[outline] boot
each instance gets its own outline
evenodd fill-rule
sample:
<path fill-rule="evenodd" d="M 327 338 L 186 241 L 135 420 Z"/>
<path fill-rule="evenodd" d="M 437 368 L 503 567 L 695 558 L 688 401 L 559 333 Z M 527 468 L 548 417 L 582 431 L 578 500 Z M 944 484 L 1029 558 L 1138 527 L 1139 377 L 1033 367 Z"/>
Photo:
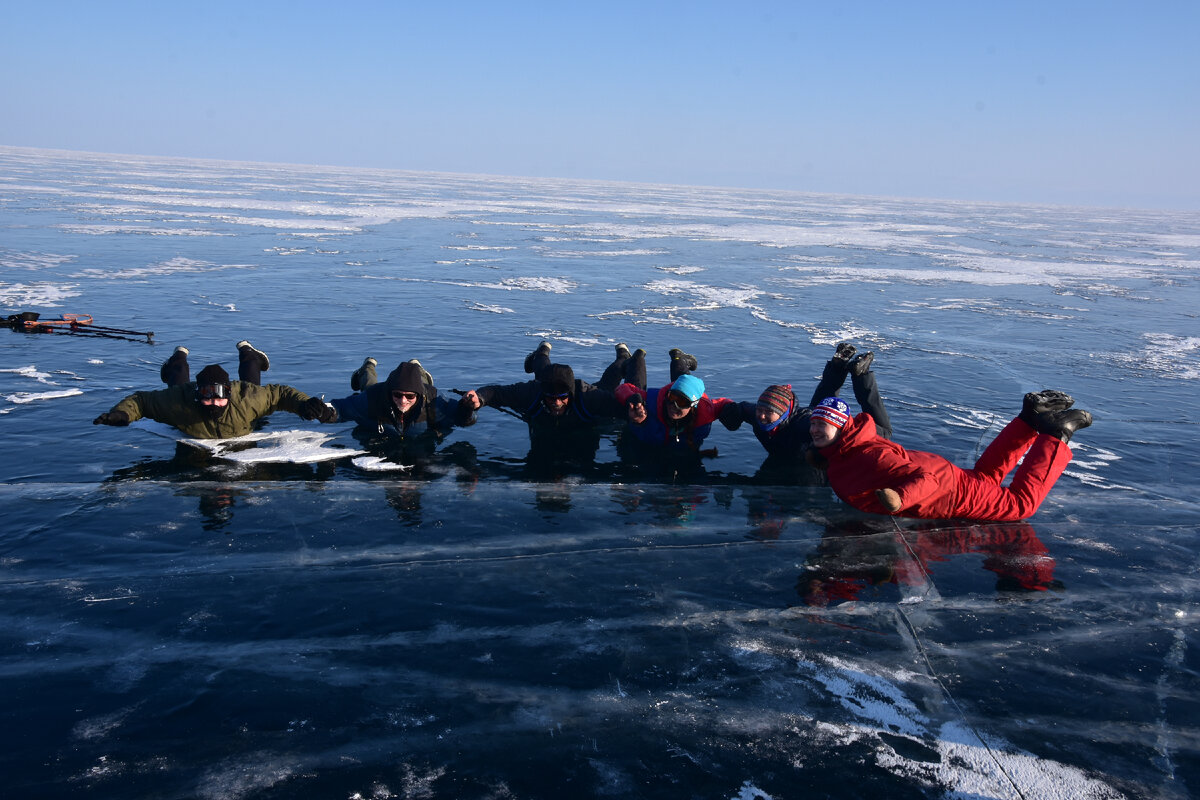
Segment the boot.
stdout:
<path fill-rule="evenodd" d="M 264 352 L 256 349 L 246 340 L 242 340 L 236 344 L 236 348 L 240 351 L 244 348 L 248 348 L 250 352 L 258 356 L 260 364 L 261 371 L 265 371 L 269 370 L 270 364 L 268 357 Z"/>
<path fill-rule="evenodd" d="M 432 376 L 417 359 L 410 359 L 408 362 L 414 364 L 421 369 L 423 381 L 426 385 L 432 387 L 434 384 Z"/>
<path fill-rule="evenodd" d="M 695 357 L 676 348 L 669 351 L 669 355 L 671 360 L 670 369 L 672 381 L 683 375 L 695 371 L 698 367 L 698 362 Z"/>
<path fill-rule="evenodd" d="M 181 346 L 177 346 L 170 357 L 160 366 L 160 380 L 169 386 L 186 383 L 190 380 L 190 370 L 187 364 L 188 348 Z"/>
<path fill-rule="evenodd" d="M 366 388 L 370 385 L 370 374 L 373 374 L 374 368 L 377 364 L 376 359 L 369 357 L 364 360 L 362 365 L 352 374 L 350 381 L 351 387 L 353 391 L 359 391 Z"/>
<path fill-rule="evenodd" d="M 618 360 L 625 360 L 631 357 L 631 353 L 626 343 L 622 342 L 617 344 L 615 347 L 615 355 Z"/>
<path fill-rule="evenodd" d="M 1043 390 L 1039 392 L 1027 393 L 1023 399 L 1023 409 L 1017 417 L 1036 429 L 1038 425 L 1037 419 L 1040 415 L 1047 412 L 1068 410 L 1074 403 L 1074 399 L 1065 393 L 1058 390 Z"/>
<path fill-rule="evenodd" d="M 856 355 L 856 348 L 848 342 L 841 342 L 836 345 L 835 354 L 832 360 L 841 362 L 843 366 L 848 366 L 851 360 Z"/>
<path fill-rule="evenodd" d="M 870 369 L 874 356 L 872 351 L 866 351 L 855 356 L 849 363 L 849 372 L 855 376 L 861 376 L 867 373 Z"/>
<path fill-rule="evenodd" d="M 524 361 L 524 371 L 527 373 L 533 373 L 536 365 L 532 362 L 540 355 L 548 356 L 551 349 L 551 343 L 547 341 L 542 341 L 536 350 L 529 354 Z"/>
<path fill-rule="evenodd" d="M 1069 442 L 1072 436 L 1077 430 L 1091 426 L 1093 419 L 1089 412 L 1078 409 L 1066 409 L 1045 411 L 1038 414 L 1034 427 L 1040 433 L 1054 436 L 1065 443 Z"/>

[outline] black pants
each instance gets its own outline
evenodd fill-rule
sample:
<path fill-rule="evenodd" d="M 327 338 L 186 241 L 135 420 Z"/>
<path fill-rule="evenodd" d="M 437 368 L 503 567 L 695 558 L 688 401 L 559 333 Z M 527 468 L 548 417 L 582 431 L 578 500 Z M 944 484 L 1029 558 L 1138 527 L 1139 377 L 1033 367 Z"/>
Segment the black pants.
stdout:
<path fill-rule="evenodd" d="M 190 381 L 190 368 L 186 354 L 177 351 L 163 364 L 160 370 L 160 377 L 167 386 L 183 385 Z M 238 372 L 239 380 L 261 386 L 261 362 L 258 355 L 254 353 L 248 348 L 239 349 L 239 365 Z"/>
<path fill-rule="evenodd" d="M 892 438 L 892 428 L 889 417 L 880 396 L 876 380 L 873 372 L 869 371 L 861 375 L 850 375 L 855 399 L 862 410 L 871 415 L 875 422 L 878 433 L 885 438 Z M 836 396 L 843 386 L 849 372 L 845 362 L 830 359 L 825 366 L 823 373 L 810 402 L 809 407 L 814 407 L 822 400 L 828 397 Z"/>

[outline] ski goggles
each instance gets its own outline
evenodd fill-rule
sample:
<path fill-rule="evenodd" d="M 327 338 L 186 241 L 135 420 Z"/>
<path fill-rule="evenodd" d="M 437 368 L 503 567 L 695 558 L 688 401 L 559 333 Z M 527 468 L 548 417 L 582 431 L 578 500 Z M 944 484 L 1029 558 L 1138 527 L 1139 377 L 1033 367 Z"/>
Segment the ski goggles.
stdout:
<path fill-rule="evenodd" d="M 197 386 L 197 392 L 198 396 L 201 401 L 207 400 L 226 399 L 230 398 L 230 386 L 223 384 L 206 384 Z"/>
<path fill-rule="evenodd" d="M 668 401 L 678 409 L 683 410 L 694 408 L 698 405 L 699 399 L 694 401 L 682 393 L 677 391 L 669 391 L 667 397 Z"/>

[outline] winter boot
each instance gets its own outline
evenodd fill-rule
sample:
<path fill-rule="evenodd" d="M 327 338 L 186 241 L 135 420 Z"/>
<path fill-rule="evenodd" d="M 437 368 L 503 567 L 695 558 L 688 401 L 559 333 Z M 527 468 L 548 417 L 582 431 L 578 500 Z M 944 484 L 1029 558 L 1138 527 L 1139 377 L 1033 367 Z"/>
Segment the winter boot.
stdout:
<path fill-rule="evenodd" d="M 1039 433 L 1047 434 L 1058 438 L 1065 443 L 1069 442 L 1073 434 L 1078 430 L 1090 426 L 1093 420 L 1092 416 L 1089 412 L 1078 409 L 1044 411 L 1038 414 L 1034 426 Z"/>
<path fill-rule="evenodd" d="M 670 361 L 670 372 L 672 382 L 682 375 L 691 373 L 698 368 L 698 362 L 695 357 L 678 349 L 672 349 L 669 351 Z"/>
<path fill-rule="evenodd" d="M 849 372 L 855 376 L 861 376 L 870 371 L 874 356 L 872 350 L 857 354 L 849 361 Z"/>
<path fill-rule="evenodd" d="M 246 347 L 250 353 L 258 357 L 261 371 L 268 371 L 270 367 L 269 359 L 265 353 L 255 348 L 247 340 L 243 340 L 235 344 L 240 353 Z"/>
<path fill-rule="evenodd" d="M 376 377 L 375 368 L 377 365 L 377 360 L 372 357 L 368 357 L 358 369 L 351 376 L 350 383 L 352 390 L 357 392 L 365 389 L 376 382 Z"/>
<path fill-rule="evenodd" d="M 532 352 L 525 358 L 524 365 L 524 371 L 527 373 L 533 373 L 537 370 L 539 365 L 537 362 L 541 361 L 543 356 L 547 361 L 551 347 L 551 343 L 547 341 L 542 341 L 536 350 Z"/>
<path fill-rule="evenodd" d="M 1074 403 L 1074 399 L 1065 393 L 1057 390 L 1043 390 L 1039 392 L 1027 393 L 1023 399 L 1023 409 L 1017 417 L 1032 427 L 1038 428 L 1038 416 L 1046 412 L 1062 411 L 1070 408 Z"/>

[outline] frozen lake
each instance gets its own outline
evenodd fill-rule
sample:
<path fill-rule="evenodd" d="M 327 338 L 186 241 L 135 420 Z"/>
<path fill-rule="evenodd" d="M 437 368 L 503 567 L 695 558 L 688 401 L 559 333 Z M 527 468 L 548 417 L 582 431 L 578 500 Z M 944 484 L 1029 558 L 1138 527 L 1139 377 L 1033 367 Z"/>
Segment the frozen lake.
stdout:
<path fill-rule="evenodd" d="M 1197 504 L 1200 214 L 1020 206 L 138 158 L 0 148 L 0 312 L 87 313 L 100 324 L 154 333 L 153 342 L 0 332 L 0 426 L 8 457 L 0 464 L 3 732 L 1 764 L 10 795 L 143 798 L 704 797 L 1188 798 L 1200 791 Z M 246 337 L 272 358 L 264 378 L 332 399 L 350 394 L 348 375 L 369 355 L 384 370 L 418 357 L 443 391 L 526 380 L 521 361 L 544 337 L 581 378 L 597 379 L 619 341 L 648 350 L 651 386 L 666 384 L 668 348 L 695 353 L 710 395 L 753 401 L 769 383 L 791 383 L 805 400 L 839 340 L 870 351 L 899 442 L 969 465 L 1033 389 L 1065 388 L 1097 421 L 1072 441 L 1076 458 L 1038 513 L 1025 523 L 968 525 L 871 517 L 839 504 L 827 488 L 789 485 L 760 471 L 764 453 L 748 429 L 711 433 L 719 455 L 685 476 L 644 470 L 619 458 L 616 424 L 606 429 L 594 463 L 553 472 L 525 463 L 529 438 L 522 422 L 491 408 L 426 453 L 404 454 L 411 471 L 369 470 L 347 458 L 312 464 L 246 464 L 211 458 L 141 429 L 92 426 L 91 419 L 134 390 L 159 388 L 158 367 L 177 344 L 191 348 L 193 373 L 212 361 L 236 372 L 235 342 Z M 349 425 L 319 426 L 280 412 L 262 430 L 332 434 L 328 447 L 359 448 Z"/>

